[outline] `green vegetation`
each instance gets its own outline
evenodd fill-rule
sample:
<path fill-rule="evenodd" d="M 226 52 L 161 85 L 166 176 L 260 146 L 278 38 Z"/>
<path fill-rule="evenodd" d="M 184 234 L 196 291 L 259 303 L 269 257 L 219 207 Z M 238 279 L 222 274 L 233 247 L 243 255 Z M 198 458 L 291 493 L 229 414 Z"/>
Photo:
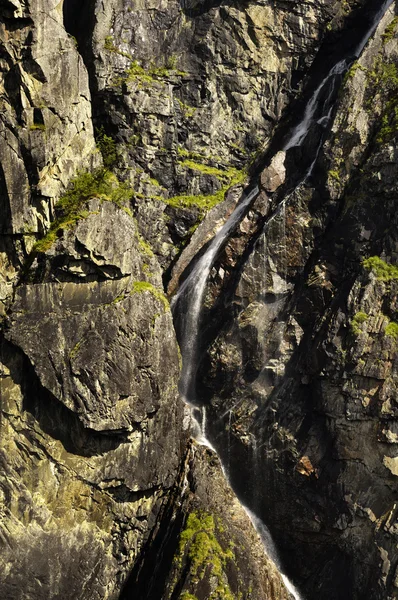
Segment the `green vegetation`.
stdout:
<path fill-rule="evenodd" d="M 390 281 L 398 279 L 398 267 L 387 263 L 377 256 L 373 256 L 366 259 L 362 263 L 365 268 L 373 272 L 378 280 L 386 281 Z"/>
<path fill-rule="evenodd" d="M 158 187 L 162 187 L 158 180 L 155 178 L 149 178 L 149 183 L 153 186 Z"/>
<path fill-rule="evenodd" d="M 143 281 L 134 282 L 131 294 L 150 292 L 155 298 L 157 300 L 163 305 L 165 311 L 169 310 L 169 303 L 166 297 L 162 292 L 149 282 Z"/>
<path fill-rule="evenodd" d="M 362 312 L 357 312 L 359 313 L 356 313 L 351 322 L 351 329 L 354 334 L 356 336 L 363 332 L 361 326 L 369 317 L 366 313 Z"/>
<path fill-rule="evenodd" d="M 344 78 L 344 84 L 349 80 L 353 78 L 358 70 L 360 70 L 366 73 L 366 69 L 356 61 L 355 61 L 347 72 Z"/>
<path fill-rule="evenodd" d="M 241 171 L 234 168 L 224 169 L 220 169 L 201 163 L 188 159 L 189 160 L 179 161 L 179 164 L 183 167 L 208 175 L 214 176 L 223 181 L 230 181 L 239 176 L 241 176 Z"/>
<path fill-rule="evenodd" d="M 393 338 L 394 340 L 398 340 L 398 323 L 392 321 L 386 326 L 385 330 L 385 334 L 388 336 Z"/>
<path fill-rule="evenodd" d="M 104 165 L 107 169 L 111 169 L 115 166 L 117 162 L 117 158 L 116 143 L 114 139 L 106 134 L 103 127 L 101 126 L 96 133 L 97 144 L 102 156 Z"/>
<path fill-rule="evenodd" d="M 393 21 L 390 24 L 386 29 L 385 32 L 382 36 L 383 42 L 386 43 L 390 41 L 394 38 L 395 34 L 398 24 L 398 17 L 394 17 Z"/>
<path fill-rule="evenodd" d="M 114 85 L 120 85 L 124 83 L 129 83 L 134 82 L 138 83 L 141 87 L 145 84 L 151 84 L 156 80 L 161 81 L 173 75 L 185 76 L 184 72 L 176 70 L 167 66 L 157 66 L 151 63 L 147 69 L 143 67 L 134 59 L 126 70 L 124 75 L 115 78 Z M 125 55 L 126 56 L 131 59 L 131 56 Z M 124 54 L 119 52 L 119 54 Z"/>
<path fill-rule="evenodd" d="M 32 131 L 38 130 L 43 131 L 47 130 L 45 124 L 41 123 L 34 123 L 28 128 Z"/>
<path fill-rule="evenodd" d="M 185 527 L 180 536 L 178 553 L 175 560 L 179 567 L 182 565 L 183 558 L 187 558 L 188 560 L 190 574 L 194 583 L 199 582 L 204 576 L 207 568 L 211 568 L 211 575 L 217 579 L 217 587 L 209 597 L 209 600 L 234 600 L 234 597 L 229 586 L 224 580 L 225 577 L 223 572 L 228 560 L 234 560 L 234 555 L 231 549 L 224 550 L 217 539 L 217 531 L 214 517 L 208 513 L 202 511 L 198 512 L 193 512 L 189 514 Z"/>
<path fill-rule="evenodd" d="M 181 596 L 180 595 L 180 600 L 198 600 L 196 596 L 187 592 L 183 592 Z"/>
<path fill-rule="evenodd" d="M 226 186 L 214 194 L 210 195 L 181 195 L 172 197 L 168 199 L 162 198 L 158 198 L 174 208 L 199 208 L 203 215 L 216 205 L 223 201 L 226 192 L 229 186 Z"/>
<path fill-rule="evenodd" d="M 77 355 L 81 346 L 82 342 L 80 341 L 75 344 L 75 345 L 71 350 L 69 354 L 70 359 L 74 359 Z"/>
<path fill-rule="evenodd" d="M 131 60 L 132 56 L 128 53 L 122 51 L 117 48 L 114 43 L 113 37 L 110 35 L 106 37 L 104 41 L 104 47 L 107 51 L 116 53 L 127 58 Z"/>
<path fill-rule="evenodd" d="M 376 139 L 379 144 L 388 143 L 398 132 L 398 70 L 396 64 L 392 63 L 384 63 L 379 59 L 376 63 L 373 70 L 368 72 L 368 80 L 374 87 L 379 95 L 382 105 L 381 126 Z M 370 110 L 375 99 L 372 97 L 371 104 L 367 103 Z"/>
<path fill-rule="evenodd" d="M 377 139 L 377 143 L 386 143 L 390 141 L 395 135 L 398 131 L 398 106 L 390 106 L 392 112 L 388 114 L 387 112 L 382 116 L 381 123 L 381 127 L 378 134 Z"/>
<path fill-rule="evenodd" d="M 177 101 L 180 107 L 182 113 L 185 118 L 192 118 L 195 113 L 197 109 L 196 107 L 193 107 L 185 103 L 179 99 L 177 97 Z"/>
<path fill-rule="evenodd" d="M 215 194 L 180 195 L 169 198 L 159 198 L 164 202 L 175 208 L 199 208 L 202 215 L 219 203 L 223 201 L 226 191 L 232 186 L 243 181 L 246 176 L 246 172 L 232 167 L 221 169 L 210 166 L 202 162 L 198 162 L 192 159 L 192 156 L 202 160 L 208 160 L 201 155 L 190 153 L 184 150 L 179 150 L 179 155 L 184 157 L 188 155 L 190 158 L 178 161 L 181 167 L 202 173 L 205 175 L 214 176 L 219 180 L 222 186 Z"/>
<path fill-rule="evenodd" d="M 329 176 L 333 179 L 338 182 L 340 182 L 340 175 L 338 171 L 334 170 L 329 170 L 328 173 Z"/>
<path fill-rule="evenodd" d="M 108 201 L 113 202 L 128 213 L 131 217 L 131 211 L 124 205 L 129 201 L 132 196 L 132 190 L 125 184 L 118 181 L 115 175 L 106 169 L 100 168 L 92 172 L 82 172 L 72 181 L 70 189 L 61 197 L 56 206 L 57 212 L 60 216 L 52 223 L 48 232 L 42 239 L 36 242 L 32 249 L 32 253 L 43 253 L 48 250 L 60 235 L 62 231 L 71 227 L 79 220 L 87 217 L 90 213 L 84 208 L 86 201 L 92 198 L 97 198 L 103 201 Z"/>

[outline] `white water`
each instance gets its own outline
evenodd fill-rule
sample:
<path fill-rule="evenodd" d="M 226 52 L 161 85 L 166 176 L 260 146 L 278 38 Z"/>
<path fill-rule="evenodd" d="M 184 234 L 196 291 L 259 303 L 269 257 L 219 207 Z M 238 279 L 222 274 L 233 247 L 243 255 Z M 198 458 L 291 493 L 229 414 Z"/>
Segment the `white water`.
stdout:
<path fill-rule="evenodd" d="M 171 306 L 174 313 L 179 305 L 183 308 L 184 315 L 183 330 L 180 342 L 180 346 L 183 359 L 183 368 L 180 383 L 180 392 L 184 401 L 191 405 L 195 403 L 190 391 L 197 371 L 197 343 L 200 313 L 203 305 L 203 298 L 209 273 L 220 249 L 242 217 L 246 209 L 260 191 L 257 186 L 242 199 L 226 222 L 215 236 L 206 251 L 196 264 L 190 274 L 181 286 L 178 292 L 173 299 Z"/>
<path fill-rule="evenodd" d="M 202 256 L 197 262 L 173 299 L 171 306 L 174 314 L 183 317 L 182 330 L 179 340 L 183 359 L 183 366 L 180 384 L 180 392 L 184 401 L 190 406 L 195 407 L 195 382 L 198 365 L 198 339 L 201 311 L 209 274 L 220 250 L 242 218 L 246 210 L 260 191 L 257 186 L 242 197 L 232 214 L 215 236 Z M 331 102 L 337 77 L 343 74 L 351 61 L 344 59 L 336 64 L 316 89 L 306 108 L 302 120 L 292 130 L 283 148 L 285 151 L 303 144 L 311 127 L 315 122 L 326 127 L 332 116 L 332 107 Z M 298 591 L 281 570 L 277 552 L 269 531 L 263 522 L 252 512 L 247 507 L 243 506 L 253 523 L 262 540 L 267 553 L 277 566 L 287 589 L 296 600 L 303 600 Z M 373 23 L 355 50 L 354 56 L 358 57 L 388 7 L 392 4 L 393 0 L 385 0 L 376 15 Z M 206 435 L 206 406 L 200 409 L 201 422 L 192 414 L 198 432 L 196 438 L 199 443 L 215 450 Z M 312 171 L 322 144 L 321 140 L 315 153 L 314 159 L 304 175 L 299 185 L 308 178 Z M 285 198 L 270 218 L 271 221 L 284 207 L 288 198 Z M 323 101 L 323 106 L 319 106 L 323 91 L 328 92 Z M 224 474 L 228 480 L 228 475 L 222 465 Z M 228 426 L 231 428 L 231 412 Z M 228 436 L 232 435 L 229 429 Z"/>
<path fill-rule="evenodd" d="M 343 73 L 347 66 L 347 61 L 344 59 L 337 63 L 321 83 L 315 91 L 311 99 L 307 105 L 303 118 L 299 124 L 294 127 L 289 139 L 284 145 L 283 150 L 286 151 L 293 147 L 300 146 L 305 139 L 311 126 L 314 121 L 314 116 L 318 108 L 318 103 L 320 95 L 334 77 Z M 327 115 L 323 115 L 318 121 L 326 119 L 328 121 L 330 117 L 328 111 Z M 325 104 L 328 102 L 333 92 L 333 86 L 332 86 Z"/>
<path fill-rule="evenodd" d="M 279 571 L 286 588 L 295 600 L 304 600 L 296 588 L 282 571 L 277 551 L 268 528 L 265 525 L 252 511 L 242 504 L 243 507 L 251 520 L 265 547 L 267 555 L 275 564 Z"/>
<path fill-rule="evenodd" d="M 355 57 L 358 58 L 362 52 L 368 40 L 372 36 L 376 29 L 379 23 L 389 7 L 390 7 L 395 0 L 385 0 L 382 4 L 379 10 L 375 16 L 372 24 L 356 48 L 354 54 Z"/>
<path fill-rule="evenodd" d="M 332 84 L 335 77 L 344 74 L 351 61 L 351 59 L 341 59 L 331 70 L 316 89 L 312 97 L 306 107 L 303 118 L 299 124 L 295 126 L 288 140 L 285 144 L 282 149 L 286 151 L 293 147 L 300 146 L 306 137 L 313 122 L 315 114 L 318 108 L 319 99 L 322 93 L 330 84 L 329 94 L 325 99 L 324 104 L 328 109 L 326 114 L 317 119 L 317 123 L 325 127 L 330 120 L 332 113 L 332 108 L 329 103 L 334 91 L 334 85 L 330 85 L 332 81 Z M 367 42 L 376 29 L 381 19 L 394 0 L 385 0 L 376 14 L 373 22 L 353 52 L 353 57 L 358 58 L 362 52 Z M 313 163 L 310 170 L 311 172 L 314 164 Z"/>

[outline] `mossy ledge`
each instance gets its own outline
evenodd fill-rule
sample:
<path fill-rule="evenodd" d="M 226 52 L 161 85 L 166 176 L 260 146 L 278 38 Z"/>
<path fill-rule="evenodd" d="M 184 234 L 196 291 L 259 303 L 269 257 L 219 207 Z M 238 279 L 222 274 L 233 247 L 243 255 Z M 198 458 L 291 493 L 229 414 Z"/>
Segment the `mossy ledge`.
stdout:
<path fill-rule="evenodd" d="M 216 177 L 222 182 L 222 188 L 213 194 L 208 195 L 204 194 L 192 195 L 177 195 L 170 198 L 160 198 L 158 199 L 175 208 L 181 209 L 188 208 L 198 208 L 203 215 L 215 206 L 223 201 L 226 193 L 229 188 L 244 181 L 246 175 L 246 171 L 240 171 L 234 168 L 225 169 L 225 171 L 190 161 L 185 161 L 180 164 L 186 168 L 203 173 L 207 175 L 212 175 Z"/>
<path fill-rule="evenodd" d="M 78 220 L 88 217 L 90 213 L 85 207 L 85 203 L 92 198 L 97 198 L 103 201 L 109 201 L 114 203 L 122 209 L 132 216 L 130 209 L 126 205 L 132 196 L 133 192 L 126 184 L 119 182 L 116 176 L 111 172 L 103 167 L 90 172 L 81 172 L 76 178 L 71 181 L 70 189 L 62 196 L 56 205 L 56 212 L 59 216 L 54 220 L 45 236 L 34 244 L 31 253 L 33 256 L 40 253 L 46 253 L 61 234 L 63 230 L 71 228 Z"/>
<path fill-rule="evenodd" d="M 169 303 L 165 295 L 151 283 L 144 281 L 135 281 L 132 286 L 131 294 L 150 292 L 155 298 L 157 300 L 163 305 L 165 312 L 169 310 Z"/>
<path fill-rule="evenodd" d="M 387 263 L 377 256 L 373 256 L 366 259 L 362 263 L 365 268 L 366 269 L 373 272 L 377 279 L 386 282 L 394 280 L 398 280 L 398 266 Z"/>
<path fill-rule="evenodd" d="M 398 340 L 398 323 L 392 321 L 386 326 L 385 331 L 385 335 L 391 337 L 396 341 Z"/>

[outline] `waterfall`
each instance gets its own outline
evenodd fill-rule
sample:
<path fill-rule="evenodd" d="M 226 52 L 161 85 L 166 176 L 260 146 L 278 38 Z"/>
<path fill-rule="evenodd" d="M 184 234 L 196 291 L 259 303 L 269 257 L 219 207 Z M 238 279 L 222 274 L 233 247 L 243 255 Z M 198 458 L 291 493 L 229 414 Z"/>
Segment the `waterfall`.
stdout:
<path fill-rule="evenodd" d="M 243 216 L 246 209 L 260 192 L 257 186 L 242 197 L 232 214 L 213 239 L 203 256 L 198 260 L 190 274 L 182 284 L 172 301 L 171 306 L 173 314 L 183 318 L 182 331 L 180 338 L 180 346 L 183 359 L 183 366 L 180 384 L 180 392 L 183 399 L 187 404 L 195 405 L 195 395 L 194 386 L 197 367 L 197 344 L 200 316 L 208 276 L 219 251 Z"/>
<path fill-rule="evenodd" d="M 322 92 L 329 86 L 330 87 L 328 96 L 325 101 L 324 105 L 328 111 L 318 119 L 316 123 L 324 125 L 328 123 L 331 114 L 330 103 L 334 90 L 334 85 L 330 85 L 330 82 L 334 83 L 335 77 L 342 74 L 347 68 L 348 61 L 344 59 L 337 63 L 323 80 L 314 93 L 305 110 L 303 118 L 293 129 L 288 140 L 284 145 L 282 149 L 286 151 L 294 147 L 300 146 L 305 139 L 314 121 L 314 116 L 319 108 L 319 99 Z"/>
<path fill-rule="evenodd" d="M 259 187 L 255 186 L 245 192 L 231 215 L 193 266 L 189 274 L 181 285 L 171 304 L 173 314 L 180 324 L 179 340 L 183 362 L 180 384 L 180 392 L 184 401 L 192 407 L 192 414 L 195 424 L 198 442 L 214 450 L 213 446 L 206 436 L 206 407 L 197 407 L 195 389 L 199 357 L 198 341 L 203 303 L 209 274 L 221 250 L 259 193 Z M 352 62 L 352 58 L 358 57 L 376 28 L 378 23 L 393 0 L 386 0 L 375 15 L 372 23 L 350 57 L 338 61 L 320 83 L 315 90 L 307 105 L 301 120 L 290 132 L 282 147 L 285 152 L 303 145 L 312 126 L 317 125 L 325 129 L 331 120 L 337 83 Z M 248 508 L 244 507 L 260 536 L 267 552 L 278 567 L 286 587 L 296 600 L 303 600 L 298 591 L 282 572 L 276 549 L 266 525 L 255 515 Z M 312 160 L 295 189 L 302 185 L 311 174 L 323 142 L 322 135 Z M 293 192 L 282 200 L 270 216 L 264 230 L 264 237 L 267 226 L 284 208 L 288 198 L 292 197 Z M 231 436 L 231 414 L 230 412 L 228 436 Z M 230 439 L 227 446 L 230 453 Z M 223 465 L 224 474 L 228 476 Z"/>

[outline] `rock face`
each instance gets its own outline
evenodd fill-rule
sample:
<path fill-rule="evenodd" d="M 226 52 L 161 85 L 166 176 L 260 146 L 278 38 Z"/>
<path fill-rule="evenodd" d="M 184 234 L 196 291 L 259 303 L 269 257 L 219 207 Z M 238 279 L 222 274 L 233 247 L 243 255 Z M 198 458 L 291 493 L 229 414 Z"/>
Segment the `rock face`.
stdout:
<path fill-rule="evenodd" d="M 261 231 L 256 205 L 228 244 L 212 272 L 207 299 L 207 323 L 202 323 L 208 348 L 197 381 L 203 381 L 201 395 L 213 408 L 213 442 L 222 456 L 232 455 L 231 478 L 240 497 L 268 524 L 279 548 L 286 569 L 306 598 L 351 598 L 388 599 L 397 597 L 396 550 L 396 369 L 397 354 L 396 315 L 396 157 L 395 91 L 397 67 L 396 19 L 391 8 L 360 60 L 349 70 L 338 103 L 333 126 L 311 178 L 288 196 L 284 209 Z M 270 169 L 263 175 L 269 190 Z M 266 482 L 260 494 L 258 481 Z"/>
<path fill-rule="evenodd" d="M 181 359 L 165 289 L 171 294 L 236 205 L 249 173 L 259 173 L 261 192 L 214 265 L 206 300 L 199 396 L 207 400 L 210 431 L 239 496 L 270 528 L 286 570 L 308 598 L 385 600 L 396 597 L 396 493 L 398 429 L 396 425 L 397 259 L 396 227 L 397 25 L 391 9 L 360 60 L 349 71 L 311 179 L 292 192 L 293 174 L 307 158 L 293 149 L 273 155 L 271 149 L 282 142 L 286 127 L 324 73 L 323 64 L 339 45 L 344 32 L 355 31 L 358 10 L 366 1 L 219 2 L 196 0 L 151 2 L 51 0 L 0 0 L 0 417 L 0 597 L 9 600 L 131 600 L 289 600 L 290 596 L 245 512 L 227 484 L 215 454 L 191 441 L 191 415 L 177 394 Z M 276 210 L 284 194 L 290 194 L 283 211 Z"/>

